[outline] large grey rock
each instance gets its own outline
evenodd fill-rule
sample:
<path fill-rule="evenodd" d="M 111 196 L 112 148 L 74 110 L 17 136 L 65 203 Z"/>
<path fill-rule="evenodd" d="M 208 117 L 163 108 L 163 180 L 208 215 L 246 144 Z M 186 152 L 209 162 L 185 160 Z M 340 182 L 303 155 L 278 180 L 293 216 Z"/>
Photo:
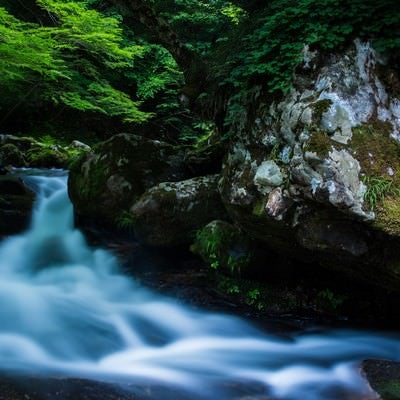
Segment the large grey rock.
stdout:
<path fill-rule="evenodd" d="M 94 219 L 102 223 L 114 224 L 119 215 L 124 211 L 128 211 L 134 202 L 149 188 L 163 181 L 177 181 L 186 177 L 183 166 L 183 154 L 172 146 L 165 143 L 130 134 L 119 134 L 106 141 L 99 144 L 89 153 L 83 156 L 71 167 L 69 181 L 69 193 L 77 214 Z"/>
<path fill-rule="evenodd" d="M 132 218 L 135 235 L 140 242 L 146 245 L 164 247 L 188 244 L 192 242 L 196 231 L 214 219 L 226 217 L 226 213 L 221 201 L 218 189 L 218 175 L 207 176 L 195 178 L 173 183 L 171 182 L 162 183 L 146 191 L 140 199 L 135 203 L 131 209 Z"/>
<path fill-rule="evenodd" d="M 369 44 L 356 41 L 347 51 L 318 58 L 315 52 L 297 69 L 292 91 L 280 101 L 260 105 L 256 114 L 236 127 L 236 133 L 223 166 L 220 188 L 223 201 L 232 219 L 253 237 L 265 242 L 275 249 L 302 260 L 320 263 L 360 279 L 400 291 L 400 265 L 398 252 L 400 233 L 400 112 L 400 101 L 380 77 L 385 68 L 379 57 Z"/>

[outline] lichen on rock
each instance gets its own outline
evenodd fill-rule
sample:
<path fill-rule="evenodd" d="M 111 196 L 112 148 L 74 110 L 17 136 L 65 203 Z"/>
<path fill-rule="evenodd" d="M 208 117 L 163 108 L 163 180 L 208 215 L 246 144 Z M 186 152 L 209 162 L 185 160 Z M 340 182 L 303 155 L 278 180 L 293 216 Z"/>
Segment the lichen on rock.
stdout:
<path fill-rule="evenodd" d="M 400 221 L 397 204 L 400 199 L 400 159 L 398 99 L 381 79 L 384 64 L 370 44 L 357 40 L 346 51 L 322 57 L 313 53 L 313 58 L 321 58 L 312 65 L 320 65 L 311 74 L 307 68 L 297 68 L 292 91 L 282 98 L 267 105 L 261 104 L 253 119 L 242 125 L 250 128 L 237 132 L 224 163 L 220 185 L 222 199 L 233 220 L 252 236 L 267 243 L 278 251 L 285 251 L 300 259 L 317 261 L 330 268 L 337 263 L 342 265 L 345 273 L 356 277 L 362 267 L 376 283 L 379 274 L 373 270 L 373 263 L 385 263 L 385 278 L 378 284 L 387 285 L 389 281 L 400 288 L 400 280 L 396 284 L 389 268 L 387 244 L 377 245 L 384 235 L 393 236 Z M 390 183 L 374 187 L 372 183 L 380 180 Z M 376 198 L 376 207 L 371 206 L 370 197 Z M 392 217 L 396 222 L 390 223 Z"/>

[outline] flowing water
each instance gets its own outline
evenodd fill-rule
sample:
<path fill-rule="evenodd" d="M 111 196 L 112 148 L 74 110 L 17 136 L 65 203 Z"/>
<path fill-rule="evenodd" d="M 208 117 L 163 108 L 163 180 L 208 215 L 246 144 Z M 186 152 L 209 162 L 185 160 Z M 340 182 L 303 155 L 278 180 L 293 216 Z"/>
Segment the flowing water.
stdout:
<path fill-rule="evenodd" d="M 335 393 L 344 391 L 358 393 L 361 400 L 366 389 L 357 369 L 359 360 L 371 357 L 400 359 L 400 342 L 397 337 L 358 331 L 335 331 L 309 335 L 304 334 L 285 340 L 258 330 L 239 318 L 196 311 L 149 291 L 120 273 L 115 259 L 109 252 L 88 247 L 82 235 L 73 225 L 73 211 L 66 189 L 67 175 L 60 171 L 54 171 L 47 177 L 38 172 L 23 178 L 39 194 L 30 229 L 24 233 L 4 240 L 0 247 L 0 365 L 8 370 L 37 371 L 75 376 L 106 377 L 113 380 L 151 381 L 191 391 L 193 398 L 216 399 L 232 399 L 234 395 L 223 391 L 221 382 L 250 382 L 265 387 L 265 392 L 277 399 L 294 400 L 301 399 L 314 400 L 344 399 Z"/>

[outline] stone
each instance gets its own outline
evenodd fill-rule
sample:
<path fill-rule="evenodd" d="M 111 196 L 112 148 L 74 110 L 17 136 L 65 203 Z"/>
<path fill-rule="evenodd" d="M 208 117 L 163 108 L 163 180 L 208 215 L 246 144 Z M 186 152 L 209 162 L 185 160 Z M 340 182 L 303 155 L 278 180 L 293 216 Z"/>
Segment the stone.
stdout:
<path fill-rule="evenodd" d="M 191 244 L 196 231 L 214 219 L 226 217 L 226 212 L 222 204 L 218 190 L 218 175 L 211 176 L 199 177 L 177 182 L 164 182 L 147 190 L 133 206 L 130 210 L 132 216 L 133 230 L 138 241 L 146 246 L 169 247 Z"/>
<path fill-rule="evenodd" d="M 305 48 L 303 62 L 296 69 L 292 91 L 280 99 L 262 105 L 242 123 L 243 129 L 237 128 L 223 163 L 220 184 L 221 197 L 231 219 L 251 237 L 264 243 L 279 253 L 287 254 L 297 260 L 340 272 L 354 279 L 398 291 L 400 287 L 400 270 L 399 253 L 396 249 L 400 247 L 400 160 L 400 139 L 399 99 L 380 78 L 385 68 L 370 43 L 357 40 L 352 45 L 338 53 L 322 56 Z"/>
<path fill-rule="evenodd" d="M 389 360 L 382 360 L 371 359 L 367 360 L 364 360 L 361 365 L 361 373 L 368 382 L 371 387 L 379 396 L 377 396 L 377 400 L 396 400 L 400 399 L 400 363 Z"/>
<path fill-rule="evenodd" d="M 255 184 L 261 192 L 268 192 L 272 190 L 272 188 L 277 187 L 281 185 L 283 181 L 283 176 L 280 169 L 276 163 L 272 160 L 268 160 L 261 163 L 257 170 L 255 174 L 254 181 Z"/>
<path fill-rule="evenodd" d="M 119 134 L 95 146 L 90 153 L 84 154 L 71 166 L 69 180 L 69 194 L 77 214 L 101 223 L 102 224 L 115 225 L 115 221 L 123 211 L 128 211 L 132 205 L 146 190 L 163 181 L 178 181 L 187 177 L 183 160 L 183 153 L 168 144 L 131 134 Z"/>
<path fill-rule="evenodd" d="M 91 151 L 91 147 L 88 145 L 82 142 L 77 140 L 73 140 L 69 146 L 68 147 L 72 149 L 76 149 L 86 151 L 88 152 Z"/>
<path fill-rule="evenodd" d="M 4 145 L 0 147 L 0 166 L 5 166 L 22 167 L 26 166 L 26 162 L 22 153 L 14 144 L 9 143 Z"/>

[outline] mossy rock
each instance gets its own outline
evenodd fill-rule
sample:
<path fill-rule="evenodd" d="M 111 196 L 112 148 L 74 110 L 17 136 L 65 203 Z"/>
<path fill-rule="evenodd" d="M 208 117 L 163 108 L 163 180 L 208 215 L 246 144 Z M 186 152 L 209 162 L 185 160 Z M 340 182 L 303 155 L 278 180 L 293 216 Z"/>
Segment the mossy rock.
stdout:
<path fill-rule="evenodd" d="M 14 167 L 22 167 L 26 166 L 26 162 L 22 152 L 13 144 L 9 143 L 4 145 L 0 147 L 0 166 L 8 166 L 10 165 Z"/>
<path fill-rule="evenodd" d="M 253 260 L 254 256 L 254 249 L 249 238 L 245 235 L 243 231 L 233 224 L 220 220 L 216 220 L 211 222 L 197 232 L 195 240 L 191 248 L 192 252 L 198 255 L 213 269 L 218 270 L 231 276 L 238 277 L 246 275 L 246 271 Z"/>
<path fill-rule="evenodd" d="M 370 385 L 379 395 L 381 400 L 396 400 L 400 399 L 400 363 L 388 360 L 364 360 L 361 366 L 362 373 Z"/>
<path fill-rule="evenodd" d="M 170 247 L 191 244 L 196 231 L 212 220 L 218 218 L 224 218 L 226 214 L 218 190 L 218 175 L 212 175 L 203 177 L 194 178 L 178 182 L 170 182 L 162 183 L 146 191 L 133 206 L 130 211 L 131 212 L 133 229 L 136 237 L 140 243 L 150 246 L 163 247 Z"/>
<path fill-rule="evenodd" d="M 61 147 L 56 145 L 52 146 L 42 145 L 34 145 L 27 153 L 27 157 L 28 161 L 30 167 L 41 168 L 66 168 L 68 164 L 69 158 L 67 152 Z"/>
<path fill-rule="evenodd" d="M 121 212 L 128 210 L 135 201 L 149 188 L 165 181 L 178 181 L 187 177 L 187 173 L 184 167 L 183 158 L 183 153 L 172 146 L 162 142 L 151 140 L 134 134 L 119 134 L 95 146 L 92 152 L 77 159 L 71 166 L 69 180 L 69 193 L 78 215 L 109 225 L 114 225 Z"/>

